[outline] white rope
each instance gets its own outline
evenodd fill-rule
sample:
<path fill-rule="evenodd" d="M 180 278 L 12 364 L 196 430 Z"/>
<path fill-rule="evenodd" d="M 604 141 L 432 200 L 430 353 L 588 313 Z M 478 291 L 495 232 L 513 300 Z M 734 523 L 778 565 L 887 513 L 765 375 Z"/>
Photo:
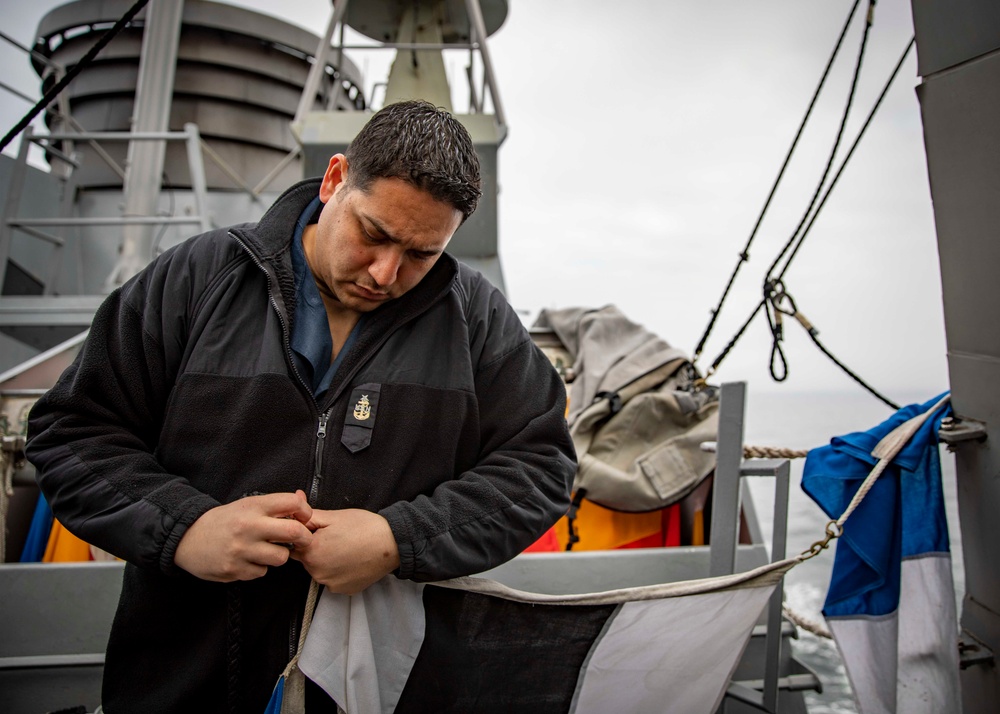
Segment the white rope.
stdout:
<path fill-rule="evenodd" d="M 894 429 L 879 442 L 870 454 L 880 459 L 861 485 L 843 514 L 836 520 L 832 520 L 826 525 L 826 538 L 813 544 L 799 555 L 804 561 L 817 555 L 829 546 L 830 541 L 839 537 L 843 532 L 843 525 L 871 489 L 878 478 L 895 457 L 910 440 L 928 418 L 951 399 L 948 393 L 932 407 L 921 414 L 911 418 Z"/>
<path fill-rule="evenodd" d="M 785 447 L 775 447 L 748 445 L 743 445 L 743 458 L 750 459 L 754 458 L 789 459 L 805 458 L 809 454 L 808 450 L 798 449 L 793 449 Z M 717 442 L 713 441 L 709 441 L 700 443 L 700 450 L 707 453 L 716 453 L 718 448 Z"/>
<path fill-rule="evenodd" d="M 743 450 L 744 458 L 794 459 L 801 458 L 805 458 L 808 454 L 808 450 L 800 450 L 782 447 L 767 447 L 748 445 L 744 445 Z"/>
<path fill-rule="evenodd" d="M 928 418 L 950 400 L 950 394 L 943 397 L 932 407 L 921 414 L 911 418 L 894 429 L 879 442 L 870 454 L 879 460 L 861 485 L 843 514 L 836 520 L 831 520 L 826 527 L 826 536 L 823 540 L 815 542 L 798 556 L 801 562 L 816 556 L 829 546 L 830 541 L 840 537 L 843 532 L 843 525 L 865 497 L 888 465 L 911 439 Z M 782 607 L 785 616 L 796 625 L 820 637 L 832 639 L 832 635 L 827 628 L 796 613 L 786 605 Z"/>
<path fill-rule="evenodd" d="M 13 475 L 23 458 L 24 442 L 24 437 L 19 435 L 10 435 L 1 433 L 2 445 L 0 445 L 0 564 L 6 561 L 6 543 L 7 521 L 10 501 L 14 494 L 13 485 Z"/>
<path fill-rule="evenodd" d="M 7 520 L 10 499 L 13 495 L 12 479 L 13 471 L 13 455 L 2 449 L 0 453 L 0 563 L 6 562 L 6 542 Z"/>
<path fill-rule="evenodd" d="M 310 584 L 303 616 L 303 620 L 299 635 L 296 652 L 286 666 L 281 676 L 288 677 L 296 667 L 300 658 L 313 617 L 316 607 L 320 586 L 316 580 L 312 580 Z"/>
<path fill-rule="evenodd" d="M 832 639 L 832 633 L 821 623 L 798 613 L 785 603 L 783 606 L 783 613 L 786 618 L 798 627 L 807 631 L 819 637 L 827 639 Z"/>
<path fill-rule="evenodd" d="M 885 469 L 930 416 L 950 400 L 950 394 L 947 394 L 932 407 L 923 413 L 913 417 L 894 429 L 876 445 L 871 454 L 880 459 L 858 490 L 851 502 L 836 523 L 841 527 L 871 489 L 875 482 Z"/>
<path fill-rule="evenodd" d="M 814 556 L 826 548 L 831 540 L 840 536 L 843 531 L 843 525 L 871 489 L 877 479 L 928 418 L 949 400 L 950 395 L 946 395 L 930 409 L 898 426 L 878 443 L 872 453 L 879 461 L 869 474 L 840 518 L 829 523 L 826 530 L 827 536 L 825 540 L 814 543 L 812 547 L 792 560 L 801 562 Z M 319 592 L 319 583 L 313 579 L 310 585 L 296 652 L 282 674 L 287 677 L 297 667 L 314 614 Z M 782 613 L 797 626 L 823 638 L 832 639 L 831 632 L 820 623 L 798 614 L 785 604 Z M 756 450 L 747 456 L 753 458 L 798 458 L 807 452 L 793 452 L 788 449 L 776 449 L 765 447 L 744 447 L 745 453 L 749 450 Z M 764 456 L 756 455 L 767 452 Z"/>

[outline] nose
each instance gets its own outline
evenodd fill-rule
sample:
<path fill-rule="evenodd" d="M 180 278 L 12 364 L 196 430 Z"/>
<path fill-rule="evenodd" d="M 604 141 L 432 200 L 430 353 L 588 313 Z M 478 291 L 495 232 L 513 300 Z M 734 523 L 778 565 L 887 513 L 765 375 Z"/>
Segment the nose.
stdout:
<path fill-rule="evenodd" d="M 383 250 L 378 252 L 373 261 L 368 268 L 368 272 L 379 287 L 384 289 L 390 286 L 395 282 L 401 262 L 401 257 L 393 250 Z"/>

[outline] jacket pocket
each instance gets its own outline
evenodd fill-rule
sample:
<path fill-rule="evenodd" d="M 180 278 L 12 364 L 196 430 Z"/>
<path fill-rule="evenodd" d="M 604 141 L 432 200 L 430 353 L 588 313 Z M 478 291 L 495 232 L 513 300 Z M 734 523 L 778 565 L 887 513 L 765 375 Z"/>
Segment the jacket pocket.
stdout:
<path fill-rule="evenodd" d="M 354 454 L 370 445 L 373 431 L 375 425 L 381 388 L 381 384 L 367 383 L 355 387 L 348 402 L 345 424 L 340 442 Z"/>

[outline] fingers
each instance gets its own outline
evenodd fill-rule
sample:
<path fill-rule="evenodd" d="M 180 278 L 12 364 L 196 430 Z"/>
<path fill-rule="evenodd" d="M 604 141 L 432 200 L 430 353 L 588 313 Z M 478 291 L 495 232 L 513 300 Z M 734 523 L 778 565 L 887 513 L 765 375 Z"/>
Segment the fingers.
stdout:
<path fill-rule="evenodd" d="M 183 569 L 202 579 L 216 581 L 250 580 L 263 576 L 268 568 L 284 565 L 289 559 L 289 545 L 298 549 L 308 548 L 314 535 L 306 526 L 313 513 L 302 490 L 295 493 L 280 493 L 249 497 L 211 509 L 191 524 L 181 538 L 174 555 L 174 562 Z"/>
<path fill-rule="evenodd" d="M 358 593 L 399 566 L 398 550 L 392 530 L 381 515 L 358 509 L 328 511 L 316 509 L 309 525 L 319 524 L 313 535 L 312 543 L 306 548 L 292 552 L 289 557 L 302 563 L 311 576 L 334 592 L 348 594 Z"/>
<path fill-rule="evenodd" d="M 334 524 L 338 516 L 338 511 L 333 510 L 313 509 L 310 520 L 304 524 L 311 532 Z"/>
<path fill-rule="evenodd" d="M 280 544 L 290 544 L 296 548 L 306 548 L 310 543 L 314 534 L 307 527 L 298 521 L 288 518 L 270 518 L 260 523 L 259 540 Z"/>
<path fill-rule="evenodd" d="M 275 493 L 249 497 L 243 501 L 252 501 L 261 508 L 264 514 L 276 518 L 292 518 L 301 523 L 307 523 L 312 515 L 312 510 L 303 491 L 298 490 L 294 493 Z"/>
<path fill-rule="evenodd" d="M 265 571 L 269 567 L 279 567 L 285 564 L 289 560 L 291 552 L 288 548 L 280 544 L 268 543 L 258 543 L 251 547 L 247 552 L 245 557 L 248 565 L 262 567 Z"/>
<path fill-rule="evenodd" d="M 295 495 L 299 500 L 299 507 L 293 512 L 290 515 L 302 524 L 308 523 L 311 518 L 313 510 L 309 503 L 305 493 L 301 490 L 296 490 Z"/>

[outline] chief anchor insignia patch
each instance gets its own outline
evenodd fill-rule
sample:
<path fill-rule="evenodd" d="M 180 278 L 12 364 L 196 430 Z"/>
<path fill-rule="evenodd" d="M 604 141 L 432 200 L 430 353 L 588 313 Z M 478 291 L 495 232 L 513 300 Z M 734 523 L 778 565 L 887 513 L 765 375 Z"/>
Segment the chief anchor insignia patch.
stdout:
<path fill-rule="evenodd" d="M 353 454 L 368 447 L 371 443 L 373 432 L 378 415 L 381 388 L 381 384 L 371 383 L 364 383 L 353 388 L 346 406 L 345 423 L 341 441 Z"/>
<path fill-rule="evenodd" d="M 353 413 L 356 420 L 363 421 L 368 420 L 371 414 L 371 406 L 367 395 L 362 395 L 355 406 Z"/>

